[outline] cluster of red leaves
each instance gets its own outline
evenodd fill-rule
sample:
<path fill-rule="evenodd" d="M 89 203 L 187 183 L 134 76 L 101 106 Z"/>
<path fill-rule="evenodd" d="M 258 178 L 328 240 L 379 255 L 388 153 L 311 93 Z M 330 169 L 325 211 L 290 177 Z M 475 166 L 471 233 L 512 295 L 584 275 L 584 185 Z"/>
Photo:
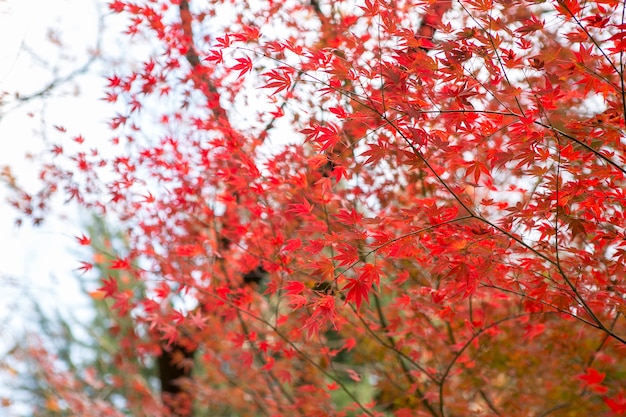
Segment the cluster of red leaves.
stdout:
<path fill-rule="evenodd" d="M 110 2 L 111 11 L 131 16 L 128 33 L 152 37 L 162 45 L 140 71 L 111 75 L 105 99 L 125 103 L 128 111 L 110 122 L 119 132 L 120 156 L 102 161 L 96 152 L 65 155 L 87 179 L 79 183 L 60 162 L 45 167 L 44 182 L 83 204 L 118 217 L 128 226 L 132 255 L 109 265 L 130 271 L 150 289 L 147 294 L 120 293 L 105 279 L 103 290 L 119 309 L 168 344 L 183 336 L 197 344 L 202 366 L 193 379 L 194 400 L 215 414 L 286 416 L 349 415 L 546 415 L 553 409 L 581 416 L 623 412 L 626 333 L 626 197 L 624 193 L 626 168 L 623 5 L 616 1 L 581 2 L 439 1 L 364 1 L 258 2 L 180 2 Z M 155 98 L 162 126 L 147 136 L 140 108 Z M 245 285 L 242 276 L 260 266 L 267 272 L 266 283 Z M 33 216 L 33 197 L 22 195 L 15 205 Z M 110 168 L 115 178 L 103 184 L 95 175 L 99 166 Z M 369 399 L 357 394 L 358 381 L 371 385 Z M 173 306 L 192 299 L 197 307 L 182 313 Z M 232 23 L 217 20 L 226 6 L 234 17 Z"/>

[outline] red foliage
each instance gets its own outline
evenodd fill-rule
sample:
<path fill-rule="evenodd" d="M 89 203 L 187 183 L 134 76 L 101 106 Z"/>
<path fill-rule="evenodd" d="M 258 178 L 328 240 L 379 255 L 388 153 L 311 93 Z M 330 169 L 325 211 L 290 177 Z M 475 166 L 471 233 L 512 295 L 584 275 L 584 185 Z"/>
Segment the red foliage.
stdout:
<path fill-rule="evenodd" d="M 191 385 L 196 403 L 216 415 L 320 416 L 325 415 L 547 415 L 558 410 L 571 417 L 623 412 L 626 332 L 626 195 L 626 169 L 623 5 L 619 2 L 401 1 L 254 2 L 153 1 L 111 2 L 110 10 L 130 16 L 129 34 L 141 33 L 161 46 L 135 73 L 111 75 L 104 95 L 129 107 L 110 121 L 118 155 L 110 160 L 83 151 L 72 156 L 58 146 L 54 153 L 68 156 L 77 166 L 73 176 L 58 162 L 45 166 L 45 189 L 66 190 L 80 204 L 116 217 L 126 225 L 132 256 L 112 261 L 111 268 L 125 269 L 149 288 L 147 294 L 118 289 L 106 279 L 102 288 L 119 314 L 128 314 L 150 339 L 129 341 L 138 344 L 174 343 L 183 336 L 198 346 L 200 365 Z M 42 219 L 51 192 L 17 196 L 14 205 L 35 219 Z M 148 126 L 139 109 L 157 101 L 161 133 L 140 134 Z M 268 276 L 243 281 L 243 276 L 260 267 Z M 198 306 L 181 312 L 173 307 L 183 298 Z M 225 7 L 232 9 L 234 21 L 217 21 Z"/>

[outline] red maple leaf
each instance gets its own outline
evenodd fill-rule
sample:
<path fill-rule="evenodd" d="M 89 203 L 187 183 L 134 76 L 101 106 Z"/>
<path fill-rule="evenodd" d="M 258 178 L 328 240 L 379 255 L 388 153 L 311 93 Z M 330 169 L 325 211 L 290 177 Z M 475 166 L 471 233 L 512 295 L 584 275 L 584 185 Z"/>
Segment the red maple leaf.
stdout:
<path fill-rule="evenodd" d="M 293 252 L 298 249 L 302 246 L 302 242 L 301 239 L 292 239 L 288 240 L 283 248 L 283 252 L 289 253 Z"/>
<path fill-rule="evenodd" d="M 82 271 L 83 274 L 89 271 L 93 268 L 94 264 L 82 261 L 81 260 L 81 264 L 82 266 L 77 269 L 80 271 Z"/>
<path fill-rule="evenodd" d="M 626 412 L 626 398 L 623 393 L 620 392 L 618 395 L 612 398 L 607 397 L 603 398 L 605 403 L 614 413 L 625 414 Z"/>
<path fill-rule="evenodd" d="M 118 0 L 114 0 L 109 3 L 108 7 L 115 13 L 120 13 L 125 10 L 126 4 L 123 2 Z"/>
<path fill-rule="evenodd" d="M 287 294 L 292 295 L 297 295 L 301 293 L 305 290 L 305 286 L 302 282 L 298 281 L 289 281 L 285 287 L 284 288 L 287 292 Z"/>
<path fill-rule="evenodd" d="M 80 245 L 85 245 L 83 246 L 90 245 L 91 241 L 91 239 L 83 234 L 80 236 L 74 237 L 76 238 Z"/>
<path fill-rule="evenodd" d="M 605 377 L 605 373 L 601 373 L 595 369 L 589 367 L 584 374 L 577 375 L 576 378 L 582 381 L 584 385 L 590 386 L 591 385 L 599 384 L 603 381 Z"/>
<path fill-rule="evenodd" d="M 239 63 L 231 68 L 231 69 L 236 70 L 240 72 L 237 78 L 240 78 L 252 70 L 253 64 L 250 58 L 249 57 L 246 57 L 242 58 L 238 58 L 235 60 Z"/>
<path fill-rule="evenodd" d="M 359 254 L 357 248 L 356 248 L 349 244 L 344 242 L 337 243 L 336 249 L 338 254 L 332 259 L 340 261 L 339 266 L 351 265 L 359 260 Z"/>
<path fill-rule="evenodd" d="M 103 279 L 103 286 L 97 289 L 100 291 L 104 292 L 106 298 L 107 297 L 111 297 L 118 293 L 118 283 L 116 279 L 110 276 L 106 279 Z"/>
<path fill-rule="evenodd" d="M 362 304 L 363 300 L 369 302 L 369 293 L 372 286 L 372 282 L 364 280 L 349 278 L 347 284 L 341 289 L 343 290 L 348 289 L 348 292 L 346 296 L 345 302 L 355 301 L 356 306 L 358 310 Z"/>
<path fill-rule="evenodd" d="M 266 76 L 271 80 L 261 88 L 275 88 L 275 91 L 270 95 L 275 95 L 281 91 L 285 90 L 291 86 L 291 81 L 290 72 L 293 72 L 288 69 L 283 69 L 281 71 L 274 69 L 262 75 Z"/>
<path fill-rule="evenodd" d="M 126 258 L 117 258 L 111 262 L 109 266 L 110 269 L 131 270 L 131 266 L 130 261 Z"/>

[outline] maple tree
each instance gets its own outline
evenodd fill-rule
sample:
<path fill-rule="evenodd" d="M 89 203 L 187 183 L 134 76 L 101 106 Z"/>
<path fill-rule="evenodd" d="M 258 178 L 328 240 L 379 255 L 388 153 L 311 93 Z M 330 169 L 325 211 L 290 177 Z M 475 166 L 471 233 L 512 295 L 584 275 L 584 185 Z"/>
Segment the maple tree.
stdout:
<path fill-rule="evenodd" d="M 117 220 L 126 227 L 129 253 L 110 255 L 108 268 L 124 272 L 137 287 L 120 286 L 118 280 L 102 276 L 101 289 L 116 317 L 133 320 L 134 331 L 121 335 L 118 342 L 143 359 L 157 357 L 177 345 L 194 355 L 177 355 L 181 366 L 193 366 L 192 376 L 181 381 L 183 394 L 164 399 L 164 407 L 156 395 L 130 395 L 125 399 L 134 409 L 178 415 L 203 415 L 319 416 L 324 415 L 410 416 L 509 415 L 618 415 L 626 412 L 624 350 L 626 344 L 624 192 L 625 159 L 624 5 L 616 1 L 361 1 L 259 2 L 126 1 L 110 1 L 110 11 L 129 15 L 128 37 L 153 41 L 154 54 L 130 73 L 112 72 L 104 99 L 126 106 L 109 124 L 116 134 L 105 156 L 97 146 L 74 153 L 63 152 L 63 132 L 41 174 L 43 190 L 35 195 L 17 190 L 13 205 L 36 221 L 46 217 L 51 194 L 62 193 L 83 206 Z M 131 358 L 120 354 L 115 365 L 132 371 Z M 87 273 L 93 264 L 85 260 L 81 268 Z M 72 396 L 63 399 L 72 410 Z"/>

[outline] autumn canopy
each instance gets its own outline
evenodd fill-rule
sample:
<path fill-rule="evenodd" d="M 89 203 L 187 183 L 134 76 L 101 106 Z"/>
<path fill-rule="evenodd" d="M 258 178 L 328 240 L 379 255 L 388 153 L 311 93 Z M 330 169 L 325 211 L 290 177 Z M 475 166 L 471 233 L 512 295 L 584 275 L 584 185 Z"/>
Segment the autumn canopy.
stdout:
<path fill-rule="evenodd" d="M 617 1 L 436 1 L 380 0 L 214 1 L 110 1 L 109 10 L 128 17 L 127 40 L 151 45 L 151 57 L 127 70 L 111 69 L 103 99 L 126 109 L 111 120 L 112 142 L 77 152 L 65 152 L 63 144 L 73 139 L 60 132 L 42 169 L 40 194 L 15 191 L 14 202 L 26 218 L 38 222 L 47 217 L 50 198 L 58 194 L 122 227 L 128 250 L 99 247 L 87 230 L 77 242 L 94 248 L 96 259 L 79 259 L 85 274 L 101 273 L 98 294 L 110 306 L 111 330 L 120 344 L 112 358 L 124 377 L 94 376 L 105 383 L 84 390 L 84 375 L 47 373 L 62 406 L 99 415 L 164 416 L 605 416 L 626 414 L 626 194 L 625 5 Z M 169 363 L 186 369 L 176 391 L 162 394 L 154 381 L 137 377 L 139 366 L 153 366 L 167 354 Z M 102 401 L 107 384 L 127 387 L 124 399 Z"/>

